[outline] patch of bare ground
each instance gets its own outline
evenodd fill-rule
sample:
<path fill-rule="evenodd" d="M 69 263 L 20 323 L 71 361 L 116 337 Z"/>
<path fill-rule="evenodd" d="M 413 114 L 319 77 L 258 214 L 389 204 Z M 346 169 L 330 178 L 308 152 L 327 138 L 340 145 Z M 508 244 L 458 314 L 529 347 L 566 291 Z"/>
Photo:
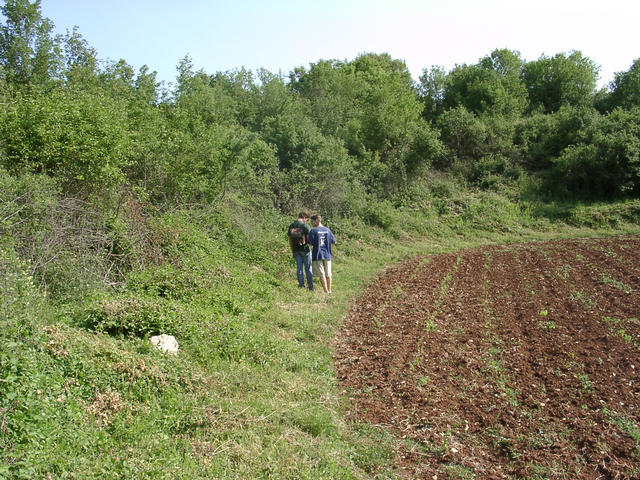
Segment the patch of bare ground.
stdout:
<path fill-rule="evenodd" d="M 399 440 L 395 458 L 399 472 L 408 478 L 462 478 L 505 479 L 526 478 L 619 479 L 640 478 L 640 236 L 609 239 L 573 240 L 479 248 L 463 252 L 420 258 L 387 269 L 352 307 L 336 340 L 336 366 L 338 378 L 348 400 L 350 417 L 386 428 Z"/>

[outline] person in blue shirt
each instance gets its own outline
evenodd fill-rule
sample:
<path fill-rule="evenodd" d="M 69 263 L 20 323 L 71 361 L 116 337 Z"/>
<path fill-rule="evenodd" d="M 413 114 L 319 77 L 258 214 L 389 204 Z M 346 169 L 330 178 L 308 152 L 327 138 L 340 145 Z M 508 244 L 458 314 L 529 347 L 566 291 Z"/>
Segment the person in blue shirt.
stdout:
<path fill-rule="evenodd" d="M 332 277 L 331 263 L 332 257 L 332 245 L 337 243 L 333 234 L 329 228 L 322 225 L 322 218 L 320 214 L 311 215 L 311 222 L 313 227 L 309 235 L 309 243 L 312 247 L 312 264 L 313 276 L 320 279 L 323 289 L 327 293 L 331 293 Z"/>

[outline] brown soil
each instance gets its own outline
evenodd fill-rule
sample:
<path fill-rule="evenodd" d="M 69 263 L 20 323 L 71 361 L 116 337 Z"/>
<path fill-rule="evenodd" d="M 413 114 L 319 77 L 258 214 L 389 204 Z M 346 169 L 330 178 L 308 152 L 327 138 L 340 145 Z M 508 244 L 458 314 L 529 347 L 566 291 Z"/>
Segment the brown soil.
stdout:
<path fill-rule="evenodd" d="M 398 441 L 394 459 L 402 476 L 407 478 L 552 479 L 591 479 L 640 478 L 640 236 L 610 239 L 574 240 L 480 248 L 462 252 L 418 258 L 386 269 L 353 306 L 336 341 L 336 372 L 349 403 L 350 417 L 387 429 Z"/>

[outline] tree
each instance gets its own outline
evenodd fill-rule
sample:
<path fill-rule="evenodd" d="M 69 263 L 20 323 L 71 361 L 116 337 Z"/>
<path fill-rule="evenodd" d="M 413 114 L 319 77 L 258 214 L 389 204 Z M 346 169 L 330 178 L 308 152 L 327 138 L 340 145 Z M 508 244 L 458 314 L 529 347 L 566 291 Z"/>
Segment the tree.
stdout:
<path fill-rule="evenodd" d="M 301 67 L 295 69 L 290 75 L 290 86 L 292 90 L 309 102 L 310 114 L 325 135 L 337 136 L 346 140 L 348 139 L 347 126 L 351 121 L 359 116 L 359 102 L 363 89 L 363 81 L 356 77 L 354 67 L 343 62 L 335 60 L 323 60 L 311 65 L 308 71 Z"/>
<path fill-rule="evenodd" d="M 520 78 L 520 71 L 523 63 L 518 53 L 504 49 L 494 51 L 491 55 L 483 58 L 475 65 L 458 65 L 446 76 L 442 101 L 444 109 L 453 108 L 462 105 L 468 110 L 478 115 L 503 115 L 511 117 L 517 117 L 523 112 L 527 104 L 527 92 Z"/>
<path fill-rule="evenodd" d="M 628 71 L 616 73 L 613 80 L 610 85 L 611 94 L 610 97 L 610 108 L 619 107 L 627 109 L 640 106 L 640 57 L 633 62 Z"/>
<path fill-rule="evenodd" d="M 545 113 L 551 113 L 557 111 L 563 106 L 578 106 L 593 105 L 595 91 L 599 68 L 594 62 L 577 51 L 573 51 L 568 54 L 560 53 L 552 57 L 541 56 L 538 60 L 526 63 L 523 68 L 522 77 L 528 91 L 531 111 L 539 110 Z"/>
<path fill-rule="evenodd" d="M 404 61 L 392 59 L 388 54 L 362 54 L 351 63 L 354 68 L 354 74 L 357 78 L 362 80 L 359 102 L 360 106 L 358 119 L 361 126 L 360 137 L 365 147 L 371 151 L 378 152 L 384 156 L 385 150 L 391 149 L 397 144 L 407 140 L 411 129 L 411 125 L 419 121 L 423 108 L 413 88 L 413 81 Z"/>
<path fill-rule="evenodd" d="M 486 142 L 489 133 L 485 124 L 472 112 L 469 111 L 462 105 L 446 111 L 439 117 L 437 124 L 441 131 L 442 139 L 445 144 L 450 150 L 456 158 L 462 159 L 467 158 L 478 159 L 484 155 L 487 151 Z"/>
<path fill-rule="evenodd" d="M 420 82 L 418 89 L 423 101 L 424 106 L 423 115 L 427 120 L 434 120 L 438 115 L 442 113 L 447 74 L 442 66 L 432 66 L 429 71 L 423 69 L 423 74 L 420 78 Z"/>
<path fill-rule="evenodd" d="M 95 85 L 98 74 L 98 66 L 97 53 L 79 33 L 76 26 L 70 33 L 68 30 L 63 42 L 64 56 L 64 75 L 68 86 L 75 86 L 81 89 L 85 88 L 89 85 Z"/>
<path fill-rule="evenodd" d="M 637 197 L 640 193 L 640 109 L 629 111 L 618 108 L 607 115 L 597 117 L 597 121 L 585 128 L 581 140 L 567 146 L 555 160 L 548 179 L 548 186 L 558 193 L 590 199 L 606 199 L 618 197 L 633 196 Z"/>
<path fill-rule="evenodd" d="M 54 25 L 49 19 L 42 17 L 39 0 L 32 3 L 27 0 L 7 0 L 1 10 L 7 22 L 0 26 L 0 75 L 5 76 L 10 83 L 24 85 L 33 83 L 41 84 L 51 79 L 59 69 L 59 42 L 51 36 Z"/>
<path fill-rule="evenodd" d="M 58 177 L 71 192 L 89 193 L 107 189 L 122 182 L 129 136 L 125 103 L 99 93 L 91 92 L 78 93 L 67 89 L 56 88 L 46 93 L 16 93 L 7 111 L 0 118 L 0 138 L 4 139 L 4 158 L 0 158 L 4 167 L 13 173 L 29 171 L 43 173 Z"/>

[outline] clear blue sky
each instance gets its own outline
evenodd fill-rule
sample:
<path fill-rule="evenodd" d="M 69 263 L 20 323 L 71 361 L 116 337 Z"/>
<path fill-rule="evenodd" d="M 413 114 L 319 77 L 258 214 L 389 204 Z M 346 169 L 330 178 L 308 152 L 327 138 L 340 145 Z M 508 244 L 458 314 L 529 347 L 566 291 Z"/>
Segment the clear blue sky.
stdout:
<path fill-rule="evenodd" d="M 615 72 L 628 70 L 635 58 L 640 58 L 640 0 L 538 0 L 534 1 L 504 0 L 184 0 L 41 0 L 42 13 L 55 23 L 57 33 L 64 33 L 77 25 L 81 35 L 96 49 L 101 60 L 125 60 L 136 69 L 144 65 L 158 72 L 158 80 L 175 82 L 177 62 L 187 54 L 191 57 L 196 70 L 202 69 L 210 74 L 242 67 L 253 70 L 263 67 L 272 72 L 287 74 L 296 66 L 305 66 L 323 59 L 351 60 L 365 52 L 388 53 L 394 58 L 404 60 L 415 79 L 433 65 L 443 66 L 448 72 L 455 64 L 474 63 L 497 48 L 517 49 L 525 60 L 536 60 L 539 56 L 579 50 L 601 67 L 600 87 L 612 80 Z"/>

